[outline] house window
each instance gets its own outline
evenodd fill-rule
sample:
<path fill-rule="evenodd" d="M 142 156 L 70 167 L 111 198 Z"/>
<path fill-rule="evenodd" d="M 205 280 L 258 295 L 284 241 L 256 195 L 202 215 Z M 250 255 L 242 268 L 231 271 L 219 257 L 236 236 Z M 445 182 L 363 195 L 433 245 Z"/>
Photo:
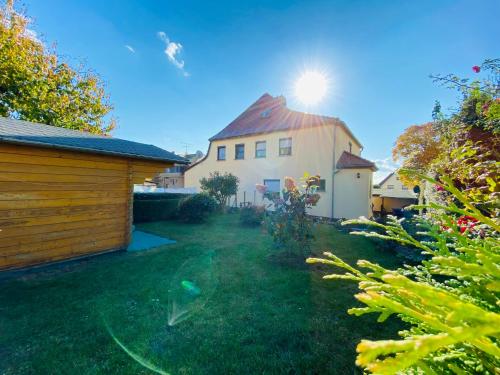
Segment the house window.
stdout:
<path fill-rule="evenodd" d="M 387 189 L 394 189 L 394 185 L 387 185 Z"/>
<path fill-rule="evenodd" d="M 217 149 L 217 160 L 226 160 L 226 147 L 224 146 L 219 146 Z"/>
<path fill-rule="evenodd" d="M 244 148 L 245 148 L 244 144 L 239 144 L 235 145 L 235 159 L 240 160 L 244 159 Z"/>
<path fill-rule="evenodd" d="M 266 156 L 266 141 L 258 141 L 257 143 L 256 141 L 255 152 L 255 157 L 258 158 L 265 158 Z"/>
<path fill-rule="evenodd" d="M 317 192 L 325 192 L 326 190 L 326 180 L 324 179 L 320 179 L 318 184 L 314 186 L 317 186 L 316 191 Z"/>
<path fill-rule="evenodd" d="M 404 185 L 402 185 L 402 190 L 408 190 L 408 187 Z"/>
<path fill-rule="evenodd" d="M 352 144 L 353 143 L 349 142 L 349 153 L 352 153 Z"/>
<path fill-rule="evenodd" d="M 264 184 L 267 188 L 267 191 L 273 195 L 279 197 L 280 193 L 280 180 L 278 179 L 266 179 L 264 180 Z"/>
<path fill-rule="evenodd" d="M 279 139 L 279 154 L 280 156 L 284 156 L 291 155 L 292 153 L 292 138 L 283 138 Z"/>
<path fill-rule="evenodd" d="M 357 178 L 360 179 L 360 175 L 361 176 L 359 172 L 357 174 Z"/>

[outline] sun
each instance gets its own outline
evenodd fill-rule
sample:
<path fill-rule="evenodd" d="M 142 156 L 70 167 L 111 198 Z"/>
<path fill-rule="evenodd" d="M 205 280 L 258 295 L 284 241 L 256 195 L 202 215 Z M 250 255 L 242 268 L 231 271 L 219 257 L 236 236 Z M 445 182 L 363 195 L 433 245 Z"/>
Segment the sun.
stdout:
<path fill-rule="evenodd" d="M 295 83 L 295 95 L 299 101 L 306 105 L 314 105 L 320 102 L 324 97 L 327 91 L 328 87 L 328 81 L 325 75 L 317 71 L 307 71 L 303 73 Z"/>

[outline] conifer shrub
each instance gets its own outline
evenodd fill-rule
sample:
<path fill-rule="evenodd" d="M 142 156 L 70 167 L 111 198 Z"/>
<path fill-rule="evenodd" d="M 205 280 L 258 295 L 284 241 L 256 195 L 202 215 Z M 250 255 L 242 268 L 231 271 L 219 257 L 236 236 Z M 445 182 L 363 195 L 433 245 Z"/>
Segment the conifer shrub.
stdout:
<path fill-rule="evenodd" d="M 413 247 L 430 258 L 419 265 L 390 270 L 365 260 L 359 260 L 356 267 L 351 266 L 330 252 L 324 252 L 324 258 L 308 258 L 307 263 L 320 263 L 336 266 L 346 272 L 324 275 L 324 279 L 350 280 L 358 283 L 360 293 L 355 296 L 364 306 L 350 309 L 349 313 L 357 316 L 372 313 L 379 314 L 378 322 L 384 322 L 390 315 L 395 315 L 409 324 L 409 329 L 400 332 L 401 340 L 362 340 L 357 347 L 358 354 L 356 363 L 370 372 L 380 374 L 392 374 L 396 373 L 419 374 L 449 373 L 466 374 L 480 373 L 497 374 L 500 367 L 500 349 L 498 340 L 500 336 L 500 248 L 498 211 L 482 206 L 480 210 L 470 196 L 456 188 L 450 178 L 442 177 L 437 181 L 422 174 L 418 177 L 438 187 L 450 197 L 447 204 L 431 203 L 413 208 L 426 210 L 426 214 L 419 219 L 419 234 L 425 236 L 426 240 L 420 240 L 409 234 L 402 224 L 403 219 L 391 218 L 384 224 L 365 219 L 349 220 L 342 224 L 368 225 L 376 230 L 352 232 L 352 234 L 392 241 Z M 490 181 L 490 189 L 495 192 L 496 184 Z"/>

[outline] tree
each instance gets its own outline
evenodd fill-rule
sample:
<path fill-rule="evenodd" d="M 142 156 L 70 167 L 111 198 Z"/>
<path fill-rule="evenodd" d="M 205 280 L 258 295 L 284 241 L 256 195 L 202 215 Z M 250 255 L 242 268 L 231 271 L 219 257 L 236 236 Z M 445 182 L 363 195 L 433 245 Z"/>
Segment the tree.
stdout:
<path fill-rule="evenodd" d="M 210 173 L 209 178 L 204 178 L 200 179 L 201 189 L 216 199 L 218 203 L 220 208 L 223 209 L 227 203 L 229 197 L 236 194 L 238 190 L 239 178 L 229 173 L 222 174 L 218 171 Z"/>
<path fill-rule="evenodd" d="M 468 78 L 461 78 L 453 74 L 441 75 L 431 75 L 431 78 L 436 82 L 449 88 L 457 90 L 462 95 L 459 111 L 447 119 L 442 114 L 436 117 L 446 125 L 450 125 L 451 122 L 454 127 L 467 128 L 474 128 L 482 130 L 497 136 L 500 132 L 500 59 L 487 59 L 479 66 L 473 66 L 472 69 L 475 74 L 483 74 L 485 78 L 472 80 Z"/>
<path fill-rule="evenodd" d="M 115 120 L 108 117 L 113 108 L 105 91 L 104 83 L 97 75 L 81 66 L 77 69 L 73 69 L 54 52 L 53 48 L 49 50 L 29 27 L 30 19 L 25 15 L 14 10 L 13 0 L 8 0 L 4 6 L 0 8 L 0 116 L 15 118 L 99 134 L 107 134 L 115 127 Z"/>
<path fill-rule="evenodd" d="M 500 193 L 500 184 L 495 184 L 500 173 L 500 120 L 500 59 L 487 59 L 479 66 L 471 67 L 477 79 L 460 78 L 454 75 L 432 76 L 436 82 L 457 90 L 462 97 L 457 110 L 447 117 L 440 113 L 436 116 L 435 125 L 442 143 L 440 155 L 432 164 L 427 173 L 436 176 L 439 180 L 439 174 L 443 173 L 451 177 L 455 186 L 459 188 L 472 200 L 477 207 L 493 207 L 498 205 L 498 197 Z"/>
<path fill-rule="evenodd" d="M 396 161 L 402 160 L 402 167 L 414 170 L 424 173 L 429 169 L 433 161 L 440 155 L 441 149 L 441 142 L 440 137 L 435 128 L 433 123 L 430 122 L 422 125 L 413 125 L 407 128 L 397 139 L 392 152 L 393 159 Z M 409 185 L 418 183 L 418 181 L 407 179 L 409 178 L 401 175 L 402 181 Z"/>

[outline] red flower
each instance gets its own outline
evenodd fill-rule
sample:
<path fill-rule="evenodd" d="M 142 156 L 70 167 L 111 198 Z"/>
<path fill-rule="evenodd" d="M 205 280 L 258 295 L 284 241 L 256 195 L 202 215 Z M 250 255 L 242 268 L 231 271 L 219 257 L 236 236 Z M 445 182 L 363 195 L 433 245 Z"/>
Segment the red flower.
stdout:
<path fill-rule="evenodd" d="M 443 187 L 443 186 L 436 184 L 435 186 L 435 190 L 439 192 L 441 192 L 445 190 Z"/>
<path fill-rule="evenodd" d="M 478 220 L 473 217 L 469 216 L 461 216 L 457 221 L 458 226 L 461 233 L 463 233 L 467 230 L 472 231 L 478 222 Z"/>
<path fill-rule="evenodd" d="M 475 73 L 479 73 L 481 69 L 479 66 L 476 65 L 472 67 L 472 69 Z"/>

